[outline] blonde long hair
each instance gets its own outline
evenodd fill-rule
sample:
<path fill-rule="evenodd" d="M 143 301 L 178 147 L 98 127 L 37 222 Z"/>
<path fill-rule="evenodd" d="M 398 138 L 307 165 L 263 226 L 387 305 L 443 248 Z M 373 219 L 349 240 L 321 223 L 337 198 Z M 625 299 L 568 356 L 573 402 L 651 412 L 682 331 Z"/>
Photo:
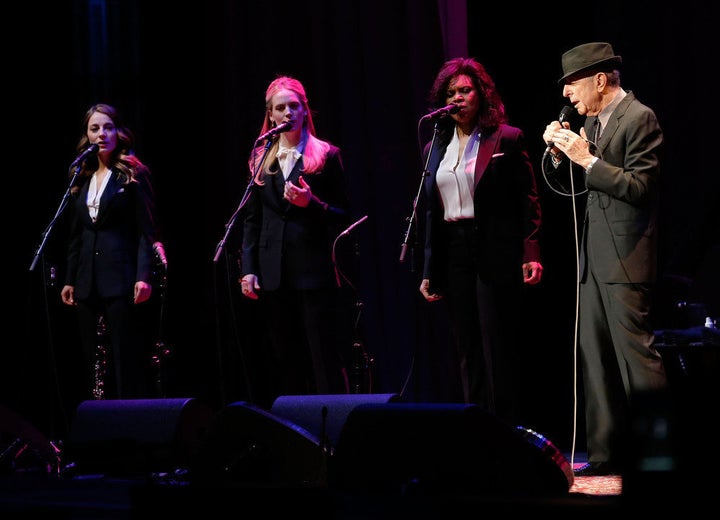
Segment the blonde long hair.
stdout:
<path fill-rule="evenodd" d="M 301 141 L 304 145 L 302 156 L 303 166 L 302 171 L 306 174 L 313 174 L 321 171 L 324 166 L 330 146 L 328 142 L 317 138 L 311 110 L 309 106 L 304 86 L 300 81 L 291 76 L 279 76 L 270 83 L 265 93 L 265 115 L 260 135 L 270 130 L 275 124 L 271 118 L 272 100 L 275 95 L 282 90 L 289 90 L 297 95 L 304 109 L 305 114 L 303 124 Z M 276 154 L 279 144 L 276 137 L 264 158 L 265 159 L 254 180 L 258 184 L 263 184 L 263 176 L 276 174 L 278 170 L 272 169 L 276 159 Z M 251 176 L 255 171 L 255 167 L 265 152 L 264 146 L 259 146 L 254 149 L 250 159 L 250 166 Z"/>

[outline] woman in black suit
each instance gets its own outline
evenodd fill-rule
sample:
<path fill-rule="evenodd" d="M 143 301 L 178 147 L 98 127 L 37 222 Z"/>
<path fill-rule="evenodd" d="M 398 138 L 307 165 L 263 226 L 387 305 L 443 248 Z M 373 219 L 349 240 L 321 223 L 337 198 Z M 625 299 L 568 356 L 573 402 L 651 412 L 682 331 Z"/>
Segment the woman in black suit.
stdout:
<path fill-rule="evenodd" d="M 62 303 L 76 307 L 85 359 L 85 380 L 83 384 L 87 391 L 87 398 L 96 397 L 129 399 L 148 397 L 151 356 L 140 334 L 138 306 L 151 298 L 156 231 L 154 195 L 149 170 L 133 153 L 134 136 L 122 122 L 117 110 L 108 104 L 96 104 L 86 112 L 83 122 L 83 133 L 78 144 L 78 151 L 92 151 L 97 147 L 97 153 L 86 153 L 87 158 L 78 165 L 77 179 L 71 188 L 72 199 L 70 207 L 73 211 L 69 239 L 65 284 L 61 292 Z M 98 327 L 101 316 L 105 322 L 108 352 L 109 378 L 98 387 L 96 368 L 98 349 Z"/>
<path fill-rule="evenodd" d="M 430 101 L 436 108 L 456 104 L 459 108 L 437 121 L 437 138 L 425 147 L 425 157 L 430 154 L 424 188 L 426 207 L 425 229 L 426 235 L 423 277 L 419 290 L 428 302 L 443 300 L 447 303 L 452 331 L 459 359 L 460 376 L 465 402 L 477 404 L 511 423 L 516 421 L 516 391 L 521 379 L 517 317 L 522 314 L 523 284 L 538 284 L 542 275 L 539 240 L 541 212 L 533 169 L 528 156 L 522 131 L 507 124 L 504 106 L 491 78 L 479 62 L 471 58 L 456 58 L 446 62 L 437 75 L 430 93 Z"/>
<path fill-rule="evenodd" d="M 294 78 L 282 76 L 271 82 L 266 91 L 264 120 L 261 137 L 275 128 L 268 139 L 258 138 L 250 160 L 252 189 L 245 207 L 241 261 L 241 288 L 244 296 L 264 302 L 263 312 L 268 320 L 268 330 L 273 356 L 273 391 L 274 395 L 315 393 L 322 394 L 348 393 L 348 385 L 344 359 L 351 346 L 352 330 L 348 330 L 346 316 L 332 257 L 333 243 L 347 223 L 347 195 L 340 149 L 317 137 L 303 84 Z"/>

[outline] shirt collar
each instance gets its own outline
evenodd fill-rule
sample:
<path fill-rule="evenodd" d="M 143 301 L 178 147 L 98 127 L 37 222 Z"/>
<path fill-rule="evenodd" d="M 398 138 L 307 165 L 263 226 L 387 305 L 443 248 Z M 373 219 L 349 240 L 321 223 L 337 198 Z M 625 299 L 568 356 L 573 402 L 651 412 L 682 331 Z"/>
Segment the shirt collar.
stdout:
<path fill-rule="evenodd" d="M 291 155 L 297 161 L 302 155 L 297 146 L 291 147 L 286 147 L 280 144 L 278 151 L 275 156 L 281 159 Z"/>

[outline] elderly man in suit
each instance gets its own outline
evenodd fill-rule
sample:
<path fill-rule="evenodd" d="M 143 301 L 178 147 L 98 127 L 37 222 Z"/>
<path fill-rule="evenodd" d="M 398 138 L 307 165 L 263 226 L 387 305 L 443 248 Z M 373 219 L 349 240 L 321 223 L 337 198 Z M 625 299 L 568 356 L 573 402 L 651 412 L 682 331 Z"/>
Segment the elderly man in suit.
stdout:
<path fill-rule="evenodd" d="M 650 319 L 651 294 L 656 277 L 659 155 L 664 135 L 653 110 L 640 102 L 632 92 L 622 89 L 620 81 L 621 56 L 615 54 L 611 45 L 604 42 L 590 42 L 573 48 L 562 55 L 562 92 L 580 115 L 586 117 L 579 134 L 572 131 L 568 122 L 554 121 L 547 125 L 542 137 L 548 145 L 548 152 L 543 158 L 543 166 L 557 177 L 562 167 L 582 168 L 587 196 L 580 252 L 579 341 L 584 389 L 588 463 L 575 471 L 578 476 L 622 473 L 633 394 L 660 390 L 668 384 L 663 362 L 654 345 L 655 339 Z"/>

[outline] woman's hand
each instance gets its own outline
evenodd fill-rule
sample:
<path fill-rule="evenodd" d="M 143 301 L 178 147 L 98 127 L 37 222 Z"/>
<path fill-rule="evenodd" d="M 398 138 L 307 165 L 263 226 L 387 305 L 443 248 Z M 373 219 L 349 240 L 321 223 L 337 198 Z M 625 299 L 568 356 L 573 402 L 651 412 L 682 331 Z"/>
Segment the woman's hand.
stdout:
<path fill-rule="evenodd" d="M 67 305 L 75 305 L 76 303 L 74 299 L 74 286 L 66 285 L 61 289 L 61 298 L 63 303 Z"/>
<path fill-rule="evenodd" d="M 142 303 L 148 300 L 152 293 L 152 286 L 146 282 L 140 281 L 136 281 L 134 288 L 134 303 L 137 304 Z"/>
<path fill-rule="evenodd" d="M 527 262 L 522 265 L 523 279 L 524 283 L 532 285 L 539 283 L 542 279 L 543 267 L 541 263 L 534 261 L 530 261 L 532 262 Z"/>
<path fill-rule="evenodd" d="M 243 295 L 248 298 L 255 300 L 257 300 L 259 296 L 257 292 L 260 288 L 258 281 L 258 277 L 253 274 L 245 274 L 240 280 L 241 290 Z"/>
<path fill-rule="evenodd" d="M 442 299 L 442 296 L 438 294 L 432 293 L 429 292 L 430 286 L 430 279 L 423 279 L 419 289 L 421 293 L 428 302 L 436 301 Z"/>
<path fill-rule="evenodd" d="M 302 207 L 307 207 L 312 199 L 312 192 L 309 186 L 301 175 L 299 178 L 299 186 L 294 184 L 290 181 L 286 182 L 284 190 L 284 198 L 292 204 Z"/>

